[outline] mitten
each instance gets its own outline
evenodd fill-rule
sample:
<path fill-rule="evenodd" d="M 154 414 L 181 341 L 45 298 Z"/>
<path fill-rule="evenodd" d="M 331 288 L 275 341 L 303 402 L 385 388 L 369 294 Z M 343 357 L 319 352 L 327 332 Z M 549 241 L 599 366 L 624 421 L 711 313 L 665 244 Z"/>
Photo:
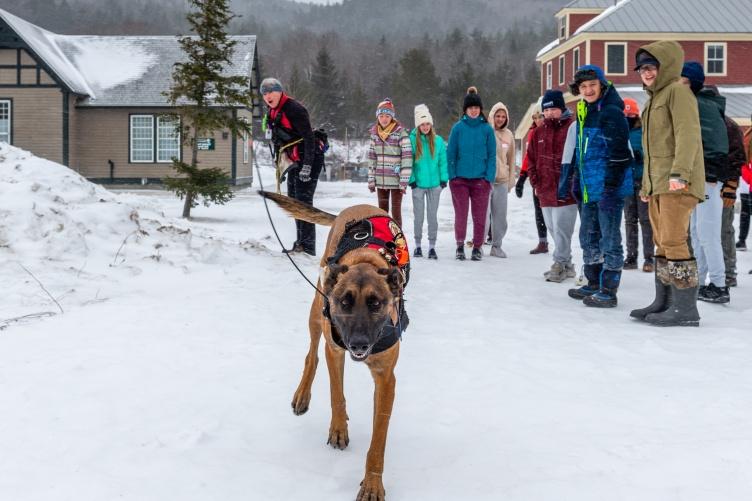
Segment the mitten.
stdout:
<path fill-rule="evenodd" d="M 298 175 L 299 180 L 303 182 L 310 182 L 311 178 L 311 173 L 312 169 L 311 165 L 308 165 L 304 164 L 300 170 L 299 174 Z"/>

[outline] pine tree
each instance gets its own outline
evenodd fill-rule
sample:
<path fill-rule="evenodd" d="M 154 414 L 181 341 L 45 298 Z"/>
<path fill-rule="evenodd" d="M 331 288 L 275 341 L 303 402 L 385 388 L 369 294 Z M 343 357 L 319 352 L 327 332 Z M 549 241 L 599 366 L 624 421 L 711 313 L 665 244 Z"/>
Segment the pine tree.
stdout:
<path fill-rule="evenodd" d="M 182 126 L 181 134 L 182 142 L 191 148 L 191 160 L 189 164 L 174 157 L 172 166 L 181 177 L 164 179 L 164 184 L 180 198 L 185 198 L 182 217 L 189 218 L 191 209 L 198 205 L 198 196 L 206 207 L 211 203 L 224 204 L 233 197 L 228 178 L 220 167 L 199 168 L 198 155 L 199 139 L 220 130 L 229 129 L 230 133 L 238 137 L 244 132 L 250 133 L 250 126 L 230 111 L 240 105 L 251 108 L 251 99 L 246 76 L 225 76 L 225 72 L 230 63 L 236 41 L 229 38 L 226 25 L 236 16 L 229 11 L 228 0 L 189 0 L 193 10 L 186 17 L 196 36 L 179 38 L 179 42 L 188 59 L 175 64 L 173 70 L 173 84 L 167 95 L 171 104 L 177 107 Z"/>
<path fill-rule="evenodd" d="M 311 76 L 311 101 L 316 113 L 317 120 L 322 125 L 333 135 L 337 135 L 342 118 L 344 98 L 338 72 L 326 46 L 324 44 L 318 52 Z"/>
<path fill-rule="evenodd" d="M 412 127 L 412 111 L 417 104 L 427 104 L 436 119 L 442 120 L 445 115 L 439 105 L 441 101 L 441 94 L 440 81 L 428 51 L 420 48 L 407 50 L 399 62 L 400 70 L 394 83 L 395 102 L 399 103 L 399 114 L 403 117 L 402 121 L 407 127 Z"/>

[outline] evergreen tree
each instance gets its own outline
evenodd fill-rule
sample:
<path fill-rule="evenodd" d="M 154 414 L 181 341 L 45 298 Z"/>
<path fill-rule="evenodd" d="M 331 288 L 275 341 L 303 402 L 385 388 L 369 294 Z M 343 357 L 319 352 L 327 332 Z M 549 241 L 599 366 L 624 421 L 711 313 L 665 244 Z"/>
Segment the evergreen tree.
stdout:
<path fill-rule="evenodd" d="M 174 64 L 173 72 L 173 85 L 167 94 L 171 105 L 177 106 L 182 125 L 181 138 L 191 148 L 191 162 L 187 163 L 173 158 L 173 169 L 184 177 L 175 178 L 167 177 L 164 182 L 168 189 L 175 192 L 179 198 L 185 199 L 182 217 L 189 218 L 191 209 L 197 205 L 199 196 L 207 207 L 211 203 L 224 204 L 233 197 L 225 172 L 217 167 L 199 168 L 198 155 L 199 139 L 220 130 L 229 129 L 230 133 L 239 138 L 244 131 L 250 133 L 250 126 L 238 118 L 232 109 L 239 105 L 251 107 L 251 96 L 247 90 L 248 84 L 247 78 L 242 76 L 225 76 L 225 70 L 230 63 L 236 42 L 230 39 L 227 32 L 227 25 L 234 16 L 229 9 L 228 0 L 189 0 L 193 10 L 186 16 L 192 30 L 197 36 L 180 38 L 179 42 L 187 57 L 187 61 Z"/>
<path fill-rule="evenodd" d="M 400 60 L 399 64 L 400 70 L 394 83 L 395 102 L 399 103 L 399 110 L 403 124 L 409 127 L 413 127 L 412 118 L 412 111 L 417 104 L 426 104 L 431 110 L 435 120 L 444 118 L 445 114 L 439 105 L 441 101 L 441 92 L 440 81 L 428 51 L 420 48 L 407 50 Z"/>
<path fill-rule="evenodd" d="M 333 135 L 339 135 L 342 119 L 344 100 L 341 88 L 341 84 L 337 70 L 326 46 L 322 45 L 318 53 L 311 75 L 311 101 L 316 113 L 317 121 Z"/>

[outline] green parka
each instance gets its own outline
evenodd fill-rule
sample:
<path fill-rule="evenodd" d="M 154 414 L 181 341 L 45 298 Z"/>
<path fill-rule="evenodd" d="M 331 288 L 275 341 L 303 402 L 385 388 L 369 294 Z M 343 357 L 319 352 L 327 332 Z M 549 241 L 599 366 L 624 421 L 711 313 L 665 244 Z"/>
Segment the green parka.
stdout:
<path fill-rule="evenodd" d="M 688 193 L 702 201 L 705 199 L 705 179 L 701 133 L 697 101 L 690 88 L 679 81 L 684 58 L 684 51 L 678 43 L 673 41 L 659 41 L 641 47 L 636 53 L 647 52 L 661 63 L 656 80 L 651 87 L 644 88 L 650 97 L 642 112 L 643 134 L 644 168 L 641 196 L 659 195 L 669 193 L 669 178 L 679 178 L 688 182 Z"/>

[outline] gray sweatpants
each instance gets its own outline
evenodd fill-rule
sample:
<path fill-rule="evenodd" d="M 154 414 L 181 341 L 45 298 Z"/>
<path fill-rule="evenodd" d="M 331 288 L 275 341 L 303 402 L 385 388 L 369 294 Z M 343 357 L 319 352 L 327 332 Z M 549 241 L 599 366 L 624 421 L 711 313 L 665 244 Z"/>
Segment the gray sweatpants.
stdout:
<path fill-rule="evenodd" d="M 442 188 L 440 186 L 428 189 L 416 188 L 412 189 L 412 195 L 414 219 L 414 235 L 416 247 L 420 247 L 422 239 L 422 230 L 424 219 L 424 214 L 427 213 L 428 225 L 428 233 L 429 247 L 434 248 L 437 239 L 438 225 L 437 215 Z"/>
<path fill-rule="evenodd" d="M 722 245 L 724 257 L 725 269 L 725 274 L 726 278 L 734 278 L 737 276 L 736 265 L 735 230 L 733 225 L 734 217 L 734 206 L 723 209 L 722 218 Z"/>
<path fill-rule="evenodd" d="M 706 201 L 697 205 L 691 216 L 690 227 L 692 246 L 697 262 L 700 285 L 707 285 L 706 280 L 718 287 L 725 287 L 725 266 L 721 238 L 721 228 L 723 207 L 720 194 L 721 190 L 721 183 L 710 184 L 706 182 L 705 187 Z"/>
<path fill-rule="evenodd" d="M 503 239 L 508 229 L 507 216 L 508 198 L 509 186 L 505 183 L 494 183 L 489 198 L 489 207 L 484 236 L 488 234 L 490 227 L 492 242 L 492 246 L 501 248 Z"/>
<path fill-rule="evenodd" d="M 555 246 L 553 254 L 554 262 L 560 263 L 566 265 L 572 262 L 571 242 L 578 213 L 578 209 L 576 204 L 559 207 L 542 207 L 542 211 L 545 223 L 549 234 L 553 236 Z"/>

